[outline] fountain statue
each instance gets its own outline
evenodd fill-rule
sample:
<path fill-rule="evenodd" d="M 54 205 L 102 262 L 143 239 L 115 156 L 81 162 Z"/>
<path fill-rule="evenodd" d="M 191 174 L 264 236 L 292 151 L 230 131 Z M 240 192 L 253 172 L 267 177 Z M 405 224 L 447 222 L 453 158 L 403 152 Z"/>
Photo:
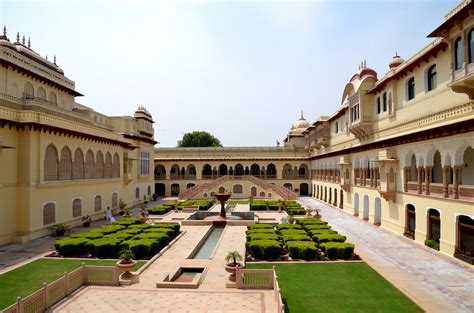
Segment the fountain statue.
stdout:
<path fill-rule="evenodd" d="M 221 203 L 220 217 L 223 219 L 226 219 L 225 202 L 230 198 L 231 194 L 229 193 L 217 193 L 219 194 L 215 194 L 216 199 Z"/>

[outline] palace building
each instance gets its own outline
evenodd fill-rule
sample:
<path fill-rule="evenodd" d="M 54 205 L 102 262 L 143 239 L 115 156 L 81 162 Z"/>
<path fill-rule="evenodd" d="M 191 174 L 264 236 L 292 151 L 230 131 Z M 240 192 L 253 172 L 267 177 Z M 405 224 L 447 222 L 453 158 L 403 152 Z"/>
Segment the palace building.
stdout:
<path fill-rule="evenodd" d="M 474 28 L 473 2 L 464 1 L 445 16 L 445 22 L 429 35 L 434 41 L 406 60 L 396 54 L 390 61 L 382 76 L 362 62 L 343 90 L 339 109 L 330 116 L 322 116 L 311 124 L 302 117 L 293 124 L 284 141 L 284 147 L 224 148 L 155 148 L 155 191 L 158 195 L 204 198 L 210 198 L 216 192 L 231 191 L 236 198 L 289 198 L 310 195 L 359 218 L 417 241 L 422 244 L 428 239 L 439 241 L 442 253 L 472 262 L 474 258 Z"/>
<path fill-rule="evenodd" d="M 18 34 L 15 42 L 10 41 L 4 28 L 0 41 L 0 211 L 2 218 L 0 225 L 0 244 L 12 242 L 23 242 L 48 234 L 48 227 L 59 223 L 80 224 L 82 216 L 89 215 L 94 219 L 103 218 L 106 207 L 117 208 L 121 199 L 130 206 L 153 193 L 153 148 L 155 144 L 152 116 L 142 106 L 132 116 L 107 116 L 78 103 L 75 99 L 81 95 L 75 88 L 74 82 L 65 76 L 64 72 L 56 63 L 56 57 L 52 62 L 32 50 L 29 38 L 28 42 Z"/>
<path fill-rule="evenodd" d="M 155 148 L 153 118 L 144 107 L 139 107 L 133 117 L 104 115 L 75 101 L 80 94 L 58 65 L 37 54 L 25 39 L 10 40 L 5 30 L 0 38 L 0 199 L 0 208 L 3 218 L 0 224 L 0 243 L 21 242 L 47 235 L 49 226 L 59 223 L 78 224 L 85 214 L 102 219 L 105 207 L 117 208 L 120 199 L 131 206 L 155 193 L 159 196 L 175 196 L 181 199 L 198 198 L 212 198 L 215 193 L 230 191 L 234 198 L 275 199 L 294 199 L 300 196 L 312 196 L 361 219 L 412 239 L 422 244 L 428 239 L 439 241 L 441 253 L 471 262 L 474 258 L 474 30 L 473 3 L 469 0 L 463 2 L 446 15 L 444 23 L 428 35 L 434 40 L 411 57 L 394 56 L 380 75 L 363 62 L 342 90 L 339 109 L 330 116 L 321 116 L 311 123 L 302 116 L 291 126 L 282 147 L 159 148 Z"/>

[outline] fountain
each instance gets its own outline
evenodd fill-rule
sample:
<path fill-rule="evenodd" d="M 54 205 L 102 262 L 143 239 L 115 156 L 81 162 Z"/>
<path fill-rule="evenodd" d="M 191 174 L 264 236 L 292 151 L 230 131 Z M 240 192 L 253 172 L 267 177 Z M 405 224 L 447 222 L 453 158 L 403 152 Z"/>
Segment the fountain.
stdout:
<path fill-rule="evenodd" d="M 230 198 L 231 194 L 229 193 L 217 193 L 219 194 L 215 194 L 216 199 L 221 203 L 220 217 L 223 219 L 226 219 L 225 202 Z"/>

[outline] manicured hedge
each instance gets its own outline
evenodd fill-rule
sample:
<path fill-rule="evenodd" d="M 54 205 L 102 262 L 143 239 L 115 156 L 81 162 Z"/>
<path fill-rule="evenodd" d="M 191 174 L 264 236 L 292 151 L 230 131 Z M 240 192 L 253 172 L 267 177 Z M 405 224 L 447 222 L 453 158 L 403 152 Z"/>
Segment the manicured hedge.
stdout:
<path fill-rule="evenodd" d="M 313 236 L 313 241 L 314 241 L 319 244 L 321 244 L 327 242 L 345 242 L 346 238 L 345 236 L 338 234 L 317 234 Z"/>
<path fill-rule="evenodd" d="M 287 243 L 287 245 L 290 257 L 294 259 L 304 259 L 306 260 L 315 258 L 317 254 L 317 249 L 315 243 L 306 241 L 291 241 Z"/>
<path fill-rule="evenodd" d="M 247 235 L 255 233 L 275 233 L 275 230 L 272 228 L 255 228 L 246 230 Z"/>
<path fill-rule="evenodd" d="M 86 248 L 89 253 L 93 256 L 100 258 L 116 258 L 118 253 L 118 247 L 121 241 L 117 239 L 111 238 L 102 238 L 100 239 L 91 240 L 86 243 Z"/>
<path fill-rule="evenodd" d="M 277 226 L 277 230 L 279 230 L 279 231 L 283 229 L 302 229 L 302 226 L 297 224 L 278 224 Z"/>
<path fill-rule="evenodd" d="M 143 234 L 150 233 L 164 234 L 168 236 L 170 239 L 171 240 L 175 238 L 176 236 L 175 232 L 173 229 L 167 228 L 157 228 L 153 227 L 153 228 L 144 229 Z"/>
<path fill-rule="evenodd" d="M 287 208 L 287 210 L 288 214 L 293 215 L 304 215 L 306 214 L 306 210 L 302 208 Z"/>
<path fill-rule="evenodd" d="M 254 200 L 249 203 L 250 209 L 251 210 L 267 210 L 267 201 L 263 200 Z"/>
<path fill-rule="evenodd" d="M 253 234 L 247 235 L 247 241 L 264 240 L 273 240 L 278 241 L 279 239 L 278 235 L 269 233 L 255 233 Z"/>
<path fill-rule="evenodd" d="M 176 223 L 162 223 L 158 224 L 150 225 L 150 228 L 164 228 L 173 229 L 176 236 L 179 232 L 180 228 L 180 224 Z"/>
<path fill-rule="evenodd" d="M 320 247 L 330 259 L 347 259 L 351 257 L 354 250 L 354 244 L 349 243 L 331 242 L 328 242 L 321 244 Z"/>
<path fill-rule="evenodd" d="M 141 222 L 141 220 L 137 218 L 123 218 L 113 223 L 112 225 L 122 225 L 126 226 L 134 224 L 140 224 Z"/>
<path fill-rule="evenodd" d="M 168 206 L 159 206 L 161 207 L 147 208 L 148 214 L 161 215 L 165 214 L 171 210 L 172 209 Z"/>
<path fill-rule="evenodd" d="M 144 230 L 150 228 L 150 225 L 148 224 L 133 224 L 135 225 L 131 225 L 127 227 L 127 230 L 133 229 L 137 229 Z"/>
<path fill-rule="evenodd" d="M 97 229 L 96 231 L 98 231 L 104 234 L 107 234 L 114 233 L 121 230 L 126 228 L 126 226 L 122 225 L 106 225 Z"/>
<path fill-rule="evenodd" d="M 257 240 L 248 242 L 248 248 L 250 253 L 255 259 L 259 259 L 268 260 L 276 259 L 280 256 L 280 252 L 281 248 L 278 241 L 270 240 Z"/>
<path fill-rule="evenodd" d="M 303 227 L 308 231 L 316 229 L 331 229 L 331 226 L 323 224 L 308 224 Z"/>
<path fill-rule="evenodd" d="M 87 252 L 86 248 L 86 244 L 90 241 L 86 238 L 64 238 L 66 239 L 55 240 L 54 245 L 55 249 L 57 250 L 59 254 L 66 257 L 69 256 L 81 255 Z"/>
<path fill-rule="evenodd" d="M 102 238 L 109 238 L 116 239 L 122 241 L 127 240 L 133 237 L 133 234 L 121 232 L 117 232 L 119 233 L 114 233 L 106 235 Z"/>
<path fill-rule="evenodd" d="M 330 229 L 311 229 L 306 232 L 312 237 L 315 235 L 322 234 L 337 234 L 337 231 Z"/>
<path fill-rule="evenodd" d="M 312 241 L 311 237 L 307 236 L 309 235 L 295 234 L 286 234 L 288 235 L 283 235 L 281 236 L 284 242 L 286 243 L 290 241 Z"/>
<path fill-rule="evenodd" d="M 198 206 L 199 208 L 199 210 L 207 210 L 213 206 L 214 205 L 214 201 L 210 200 L 186 200 L 186 201 L 179 203 L 178 208 L 182 209 L 183 208 L 189 206 Z"/>
<path fill-rule="evenodd" d="M 96 230 L 91 230 L 93 231 L 88 231 L 72 235 L 71 238 L 81 238 L 92 239 L 96 239 L 104 237 L 104 235 L 103 233 Z"/>
<path fill-rule="evenodd" d="M 305 230 L 301 229 L 282 229 L 278 232 L 280 232 L 280 234 L 285 235 L 296 234 L 305 235 L 308 233 Z"/>
<path fill-rule="evenodd" d="M 251 224 L 247 226 L 247 229 L 260 229 L 264 228 L 269 229 L 273 229 L 273 226 L 269 224 L 263 224 L 259 223 L 257 224 Z"/>
<path fill-rule="evenodd" d="M 317 224 L 324 225 L 329 224 L 325 221 L 320 220 L 322 219 L 312 217 L 310 218 L 306 218 L 296 219 L 296 223 L 300 224 L 304 226 L 308 225 L 312 225 Z"/>
<path fill-rule="evenodd" d="M 123 230 L 122 229 L 121 233 L 126 233 L 134 235 L 139 233 L 143 232 L 143 229 L 141 228 L 128 228 Z"/>
<path fill-rule="evenodd" d="M 152 232 L 148 232 L 150 233 L 143 233 L 135 235 L 132 239 L 133 240 L 146 239 L 151 239 L 157 241 L 158 241 L 159 247 L 160 249 L 168 244 L 171 238 L 164 233 Z"/>
<path fill-rule="evenodd" d="M 120 244 L 120 249 L 131 249 L 137 259 L 146 257 L 155 254 L 159 251 L 159 241 L 152 239 L 136 239 L 138 240 L 130 239 L 132 240 L 125 241 Z"/>

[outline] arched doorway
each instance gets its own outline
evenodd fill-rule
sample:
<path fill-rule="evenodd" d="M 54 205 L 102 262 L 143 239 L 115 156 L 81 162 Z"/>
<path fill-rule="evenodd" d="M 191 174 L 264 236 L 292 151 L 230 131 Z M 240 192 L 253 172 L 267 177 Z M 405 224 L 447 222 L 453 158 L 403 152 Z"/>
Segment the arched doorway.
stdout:
<path fill-rule="evenodd" d="M 272 164 L 268 164 L 266 173 L 266 177 L 269 178 L 276 178 L 277 176 L 277 172 L 276 167 L 275 165 L 271 163 Z"/>
<path fill-rule="evenodd" d="M 427 213 L 427 239 L 430 240 L 434 240 L 438 242 L 439 244 L 440 234 L 440 214 L 438 210 L 434 209 L 429 209 Z"/>
<path fill-rule="evenodd" d="M 344 193 L 342 189 L 341 188 L 340 193 L 339 208 L 343 209 L 344 208 L 343 205 L 344 204 L 343 199 Z"/>
<path fill-rule="evenodd" d="M 219 167 L 219 176 L 224 176 L 228 174 L 228 170 L 227 165 L 223 164 L 222 163 Z"/>
<path fill-rule="evenodd" d="M 301 184 L 300 185 L 300 196 L 308 196 L 309 194 L 309 188 L 307 183 L 303 183 Z"/>
<path fill-rule="evenodd" d="M 457 234 L 456 241 L 455 256 L 471 264 L 474 264 L 474 221 L 471 217 L 463 215 L 459 215 L 457 219 Z"/>
<path fill-rule="evenodd" d="M 260 176 L 260 166 L 257 164 L 252 164 L 250 168 L 250 175 L 256 176 Z"/>
<path fill-rule="evenodd" d="M 381 208 L 381 199 L 377 197 L 376 199 L 375 197 L 374 215 L 374 224 L 378 226 L 382 225 L 381 224 L 381 213 L 382 215 Z"/>
<path fill-rule="evenodd" d="M 205 164 L 202 169 L 202 178 L 204 179 L 208 179 L 212 178 L 212 168 L 210 164 Z"/>
<path fill-rule="evenodd" d="M 285 183 L 283 186 L 289 190 L 292 191 L 293 187 L 292 189 L 292 184 L 290 183 Z"/>
<path fill-rule="evenodd" d="M 164 166 L 159 164 L 159 165 L 156 166 L 154 172 L 155 180 L 165 180 L 166 178 L 166 170 Z"/>
<path fill-rule="evenodd" d="M 171 196 L 178 196 L 180 192 L 180 188 L 179 184 L 172 184 L 171 187 Z"/>
<path fill-rule="evenodd" d="M 252 188 L 251 186 L 251 195 L 252 197 L 256 197 L 257 195 L 257 189 L 254 185 Z"/>
<path fill-rule="evenodd" d="M 363 208 L 363 220 L 368 221 L 369 219 L 369 199 L 368 195 L 364 195 L 363 202 L 364 207 Z"/>
<path fill-rule="evenodd" d="M 234 175 L 239 176 L 245 175 L 244 174 L 244 169 L 242 165 L 240 164 L 236 164 L 238 165 L 235 165 L 234 171 Z"/>
<path fill-rule="evenodd" d="M 406 215 L 405 222 L 405 230 L 404 235 L 409 238 L 411 239 L 415 239 L 416 219 L 416 217 L 415 206 L 411 204 L 407 204 L 405 208 L 406 213 L 404 214 Z"/>
<path fill-rule="evenodd" d="M 359 195 L 360 194 L 356 193 L 354 195 L 354 216 L 359 216 Z"/>
<path fill-rule="evenodd" d="M 158 196 L 165 196 L 166 187 L 165 184 L 161 183 L 157 183 L 156 185 L 155 183 L 155 194 Z"/>

